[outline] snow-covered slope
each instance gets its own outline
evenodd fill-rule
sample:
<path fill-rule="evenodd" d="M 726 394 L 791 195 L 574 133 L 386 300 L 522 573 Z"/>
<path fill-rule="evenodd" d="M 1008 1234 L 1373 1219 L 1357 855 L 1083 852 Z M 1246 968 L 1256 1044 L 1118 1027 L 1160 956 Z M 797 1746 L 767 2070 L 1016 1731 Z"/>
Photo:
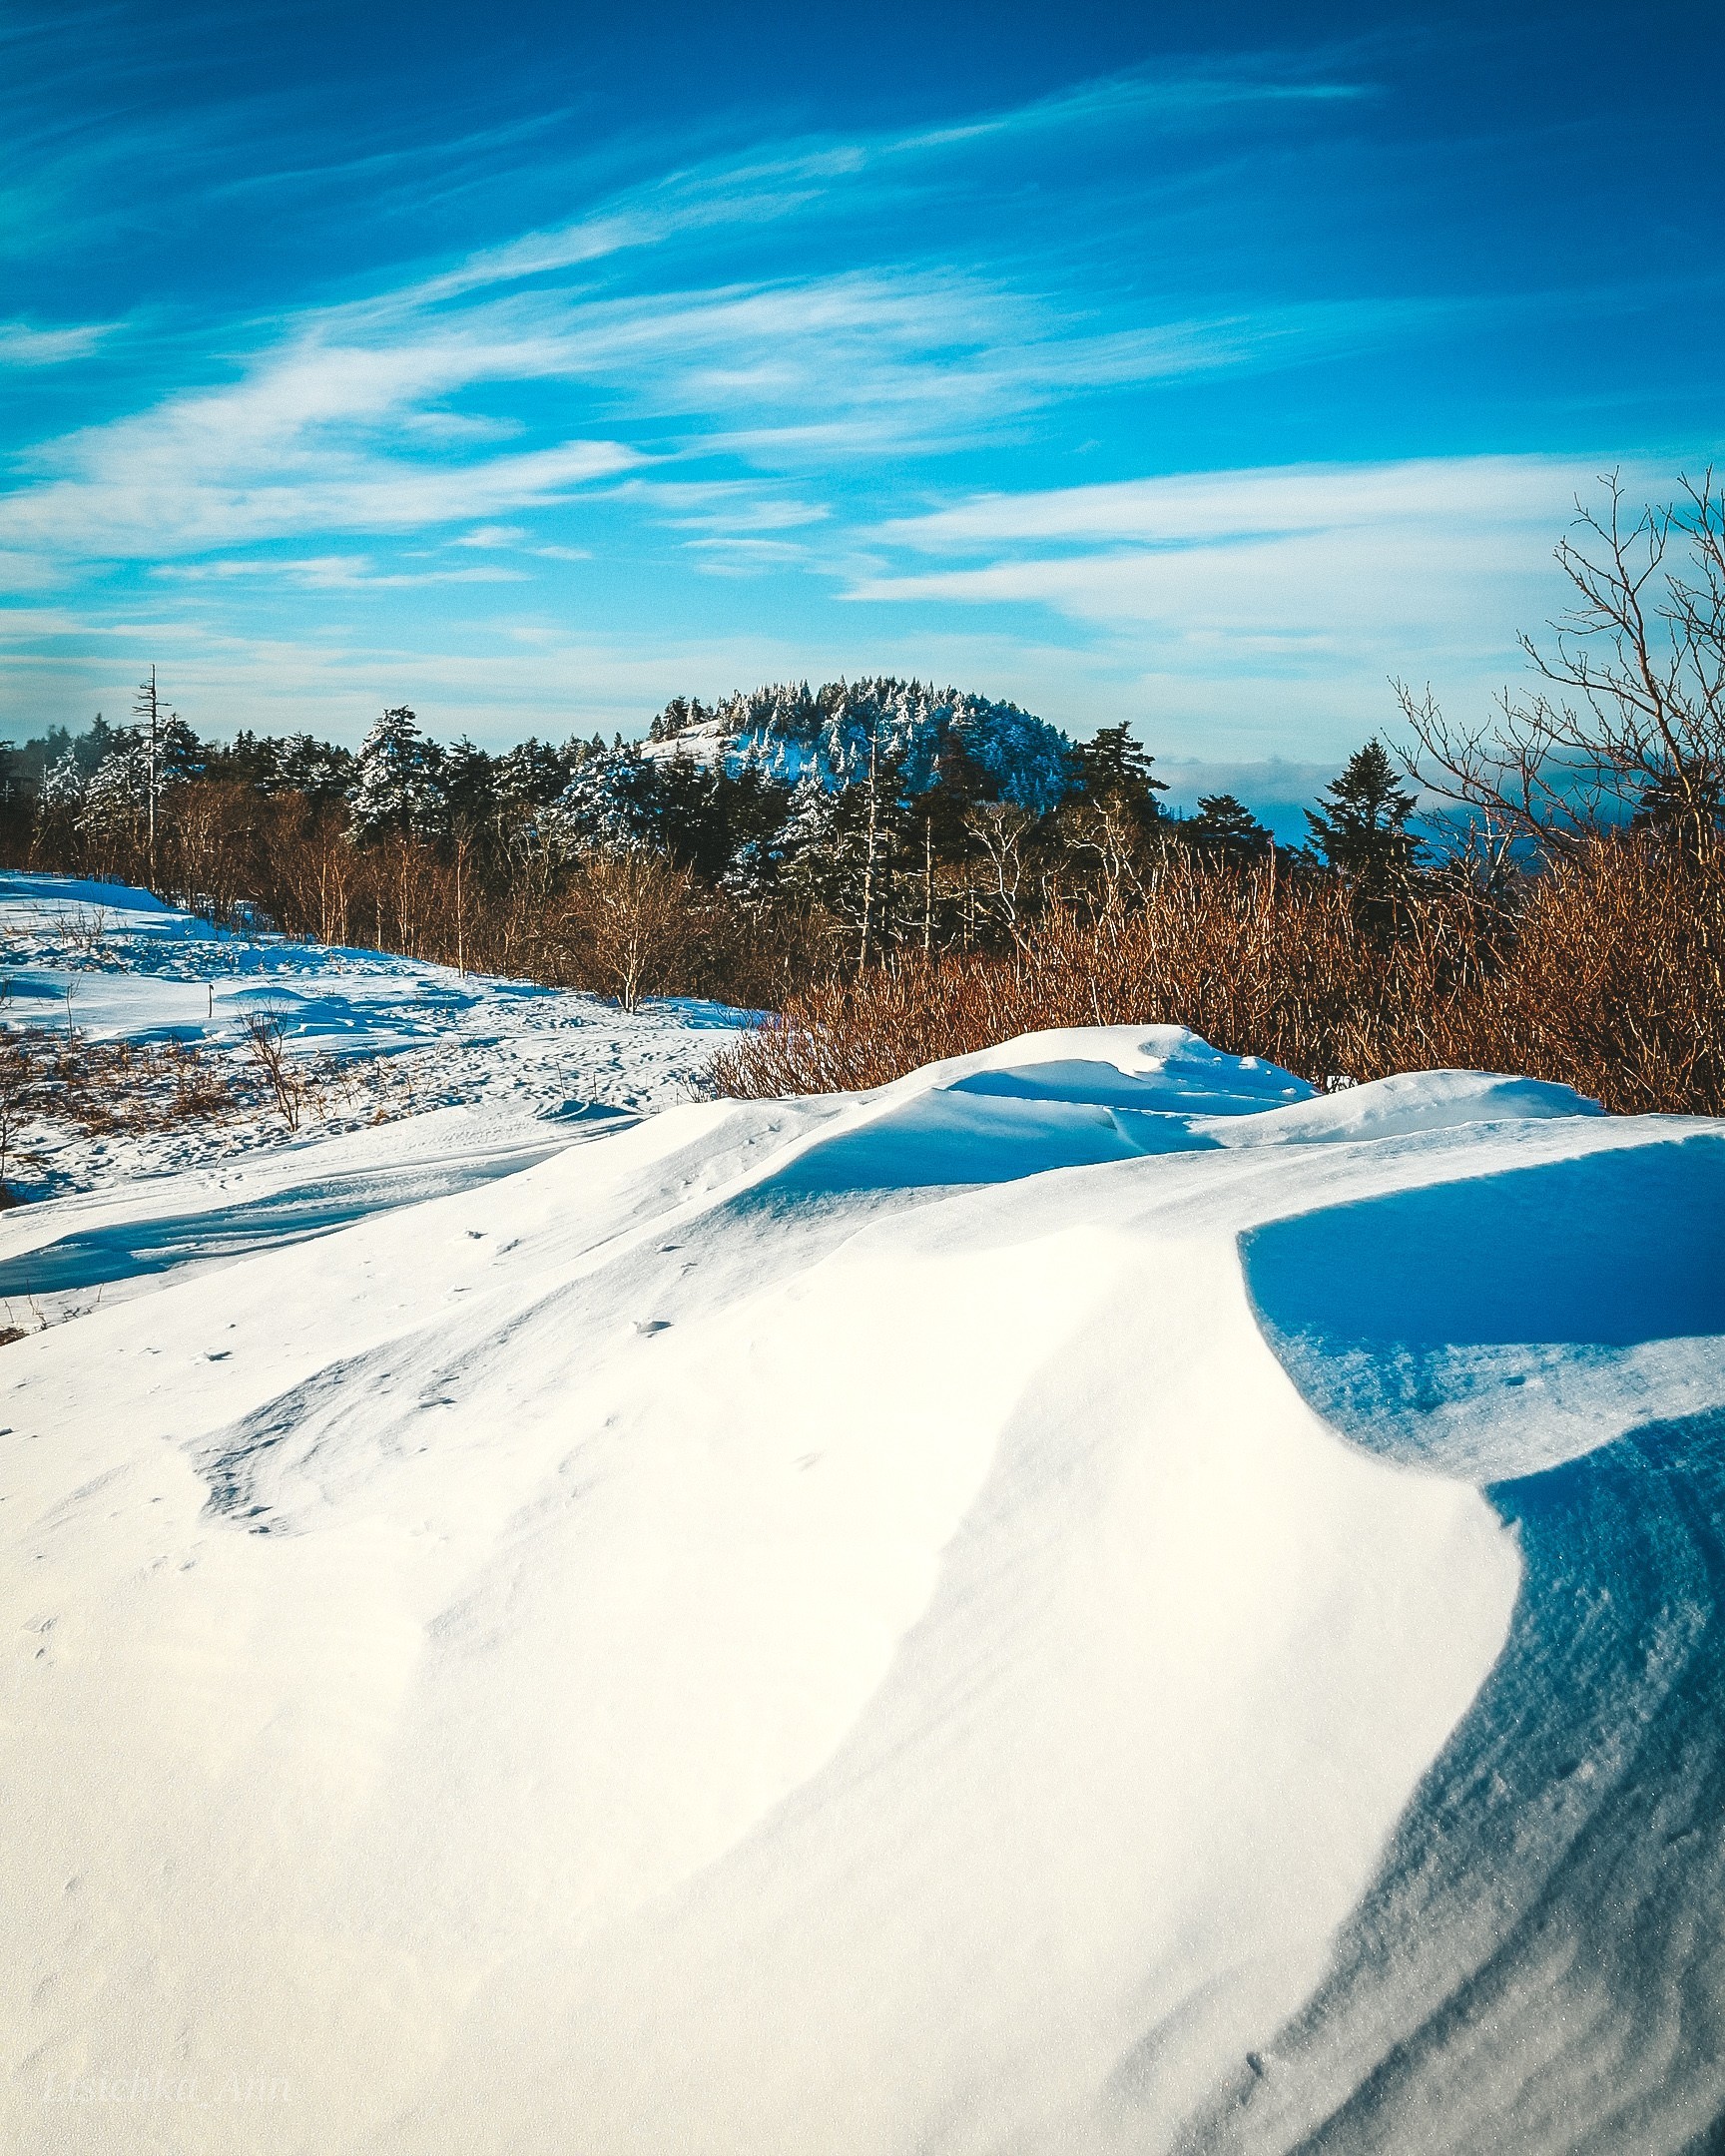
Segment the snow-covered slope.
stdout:
<path fill-rule="evenodd" d="M 0 1023 L 65 1040 L 196 1043 L 219 1076 L 247 1074 L 247 1021 L 267 1016 L 298 1068 L 330 1080 L 312 1087 L 302 1122 L 306 1134 L 367 1129 L 375 1120 L 461 1104 L 483 1110 L 490 1124 L 480 1140 L 467 1125 L 451 1141 L 458 1151 L 549 1143 L 544 1125 L 597 1107 L 632 1112 L 655 1109 L 699 1093 L 717 1041 L 747 1015 L 709 1003 L 663 1000 L 629 1015 L 592 996 L 470 974 L 373 950 L 328 948 L 268 934 L 233 934 L 128 886 L 0 870 Z M 228 1174 L 239 1151 L 284 1142 L 282 1119 L 265 1106 L 256 1113 L 162 1121 L 155 1128 L 84 1131 L 64 1117 L 34 1117 L 15 1138 L 8 1180 L 29 1193 L 99 1189 L 143 1171 L 211 1165 Z"/>
<path fill-rule="evenodd" d="M 678 1107 L 496 1178 L 157 1285 L 0 1354 L 0 1580 L 6 1604 L 4 1994 L 9 2142 L 39 2149 L 316 2151 L 1460 2150 L 1695 2147 L 1725 2105 L 1719 1520 L 1725 1415 L 1725 1132 L 1703 1122 L 1608 1120 L 1562 1089 L 1447 1072 L 1328 1096 L 1168 1028 L 1040 1035 L 856 1098 Z M 169 1180 L 137 1198 L 199 1236 Z"/>

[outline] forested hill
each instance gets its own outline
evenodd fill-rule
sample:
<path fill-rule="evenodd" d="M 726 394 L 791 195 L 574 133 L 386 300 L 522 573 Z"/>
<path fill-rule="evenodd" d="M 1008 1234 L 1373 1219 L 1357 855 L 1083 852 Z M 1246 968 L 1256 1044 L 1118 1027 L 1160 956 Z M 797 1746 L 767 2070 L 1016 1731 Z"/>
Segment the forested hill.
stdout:
<path fill-rule="evenodd" d="M 750 766 L 777 781 L 794 784 L 810 776 L 834 790 L 867 777 L 871 758 L 892 760 L 905 792 L 921 793 L 933 784 L 940 765 L 959 755 L 981 779 L 989 796 L 1040 813 L 1054 808 L 1070 787 L 1071 745 L 1059 730 L 1015 706 L 949 687 L 883 677 L 829 683 L 814 691 L 806 683 L 773 685 L 733 696 L 714 706 L 677 698 L 652 722 L 646 754 L 656 758 L 685 753 L 706 764 L 723 760 L 734 773 Z"/>

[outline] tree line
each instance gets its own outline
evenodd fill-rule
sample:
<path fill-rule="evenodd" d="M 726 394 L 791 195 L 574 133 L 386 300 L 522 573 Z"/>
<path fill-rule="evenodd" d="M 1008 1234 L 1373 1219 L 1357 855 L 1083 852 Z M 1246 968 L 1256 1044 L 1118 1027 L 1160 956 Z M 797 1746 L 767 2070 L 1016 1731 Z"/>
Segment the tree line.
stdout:
<path fill-rule="evenodd" d="M 1285 873 L 1341 872 L 1388 894 L 1417 855 L 1407 824 L 1415 804 L 1376 741 L 1355 755 L 1312 816 L 1310 846 L 1287 849 L 1231 795 L 1204 798 L 1195 816 L 1169 816 L 1151 756 L 1122 723 L 1037 758 L 1025 779 L 982 715 L 930 744 L 915 730 L 876 728 L 848 778 L 818 766 L 786 779 L 759 745 L 691 754 L 687 715 L 713 714 L 680 698 L 642 742 L 530 739 L 501 754 L 429 739 L 408 707 L 384 711 L 355 752 L 301 734 L 203 741 L 167 706 L 153 671 L 129 725 L 96 724 L 6 750 L 6 808 L 15 859 L 145 884 L 223 919 L 261 917 L 290 933 L 556 977 L 580 972 L 582 934 L 596 945 L 590 963 L 614 992 L 702 992 L 759 1001 L 832 969 L 862 969 L 899 953 L 1004 948 L 1055 904 L 1105 911 L 1128 901 L 1168 845 L 1219 863 L 1281 862 Z M 629 913 L 625 979 L 608 953 Z M 867 706 L 903 684 L 865 683 Z"/>
<path fill-rule="evenodd" d="M 1012 706 L 892 679 L 768 689 L 715 706 L 677 698 L 638 742 L 530 739 L 501 754 L 430 740 L 407 707 L 384 711 L 355 752 L 299 734 L 201 741 L 169 707 L 152 672 L 126 725 L 54 733 L 4 753 L 0 825 L 14 861 L 144 883 L 223 919 L 263 920 L 285 932 L 593 988 L 631 1004 L 644 994 L 701 994 L 784 1014 L 776 1052 L 903 1015 L 898 1049 L 873 1043 L 859 1068 L 914 1054 L 916 1023 L 956 980 L 1041 980 L 1043 1001 L 970 995 L 968 1025 L 986 1008 L 1172 1017 L 1323 1079 L 1463 1053 L 1571 1081 L 1620 1105 L 1725 1106 L 1719 880 L 1721 801 L 1725 801 L 1725 509 L 1707 481 L 1670 506 L 1630 516 L 1614 483 L 1556 553 L 1575 600 L 1546 645 L 1526 642 L 1534 687 L 1474 725 L 1452 726 L 1430 696 L 1396 685 L 1406 730 L 1397 753 L 1375 738 L 1354 754 L 1308 812 L 1305 843 L 1284 846 L 1232 796 L 1206 796 L 1194 815 L 1169 814 L 1152 756 L 1123 724 L 1074 742 Z M 1474 1022 L 1485 1001 L 1527 972 L 1560 895 L 1572 951 L 1504 1032 Z M 1250 947 L 1266 976 L 1232 1015 L 1211 1007 Z M 1056 995 L 1047 961 L 1088 953 Z M 1593 1046 L 1572 1039 L 1593 994 Z"/>

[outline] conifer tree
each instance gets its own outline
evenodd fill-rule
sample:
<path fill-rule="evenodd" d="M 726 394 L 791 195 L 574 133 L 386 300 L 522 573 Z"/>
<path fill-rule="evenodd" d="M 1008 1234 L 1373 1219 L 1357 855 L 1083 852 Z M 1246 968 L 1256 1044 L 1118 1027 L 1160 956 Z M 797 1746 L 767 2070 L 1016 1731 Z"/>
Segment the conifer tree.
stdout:
<path fill-rule="evenodd" d="M 469 829 L 483 821 L 496 797 L 496 762 L 464 735 L 442 753 L 439 777 L 444 811 L 450 822 Z"/>
<path fill-rule="evenodd" d="M 51 841 L 68 839 L 77 828 L 83 811 L 87 788 L 87 782 L 75 751 L 69 747 L 43 773 L 38 794 L 36 820 L 38 835 Z"/>
<path fill-rule="evenodd" d="M 39 801 L 43 812 L 75 811 L 82 806 L 86 791 L 86 781 L 75 752 L 68 748 L 45 772 L 40 786 Z"/>
<path fill-rule="evenodd" d="M 1203 851 L 1231 860 L 1263 859 L 1274 846 L 1271 833 L 1236 797 L 1225 793 L 1199 798 L 1198 813 L 1184 822 L 1181 834 Z"/>
<path fill-rule="evenodd" d="M 1314 843 L 1329 866 L 1348 879 L 1356 892 L 1364 918 L 1379 928 L 1393 924 L 1417 865 L 1417 842 L 1406 827 L 1416 805 L 1416 796 L 1400 786 L 1389 754 L 1375 738 L 1351 757 L 1341 776 L 1321 794 L 1321 811 L 1306 811 Z"/>
<path fill-rule="evenodd" d="M 350 834 L 360 843 L 393 833 L 405 836 L 424 836 L 436 831 L 441 821 L 440 752 L 420 733 L 413 710 L 402 707 L 386 710 L 372 726 L 358 754 L 354 778 L 348 794 Z"/>
<path fill-rule="evenodd" d="M 1153 776 L 1153 758 L 1132 735 L 1128 723 L 1100 729 L 1090 741 L 1077 744 L 1073 753 L 1074 776 L 1077 792 L 1090 803 L 1118 813 L 1142 832 L 1149 829 L 1161 816 L 1156 795 L 1167 792 L 1166 784 Z"/>

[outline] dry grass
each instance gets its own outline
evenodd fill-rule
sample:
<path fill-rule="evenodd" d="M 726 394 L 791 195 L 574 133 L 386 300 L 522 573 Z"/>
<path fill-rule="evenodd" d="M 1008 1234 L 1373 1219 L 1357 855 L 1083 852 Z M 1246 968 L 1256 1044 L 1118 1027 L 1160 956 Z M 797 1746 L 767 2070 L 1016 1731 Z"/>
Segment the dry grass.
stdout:
<path fill-rule="evenodd" d="M 172 1041 L 156 1043 L 92 1042 L 73 1032 L 14 1027 L 0 1033 L 0 1208 L 19 1202 L 11 1182 L 20 1167 L 35 1167 L 43 1130 L 66 1125 L 88 1136 L 161 1132 L 189 1122 L 226 1119 L 244 1107 L 215 1057 L 194 1044 Z"/>
<path fill-rule="evenodd" d="M 187 1120 L 225 1117 L 241 1104 L 216 1057 L 198 1045 L 174 1040 L 147 1043 L 91 1041 L 78 1033 L 23 1027 L 0 1034 L 0 1117 L 27 1115 L 70 1123 L 89 1133 L 160 1131 Z"/>
<path fill-rule="evenodd" d="M 1140 902 L 1094 921 L 1057 909 L 1006 954 L 899 960 L 808 991 L 717 1059 L 720 1090 L 745 1098 L 877 1085 L 920 1065 L 1048 1026 L 1179 1022 L 1230 1052 L 1261 1054 L 1317 1082 L 1428 1067 L 1489 1067 L 1568 1083 L 1617 1111 L 1725 1112 L 1725 848 L 1686 849 L 1648 837 L 1602 837 L 1531 882 L 1513 915 L 1485 906 L 1461 887 L 1433 890 L 1412 904 L 1396 938 L 1374 938 L 1357 924 L 1345 888 L 1332 880 L 1228 869 L 1176 855 L 1147 883 Z"/>
<path fill-rule="evenodd" d="M 320 1121 L 369 1112 L 378 1123 L 413 1110 L 411 1079 L 382 1058 L 338 1059 L 327 1054 L 303 1060 L 288 1053 L 278 1019 L 258 1013 L 238 1047 L 172 1040 L 156 1042 L 93 1041 L 74 1031 L 23 1027 L 0 1031 L 0 1209 L 19 1202 L 10 1179 L 43 1166 L 42 1146 L 51 1133 L 70 1130 L 93 1138 L 158 1136 L 191 1125 L 276 1121 L 293 1135 L 309 1115 Z"/>

